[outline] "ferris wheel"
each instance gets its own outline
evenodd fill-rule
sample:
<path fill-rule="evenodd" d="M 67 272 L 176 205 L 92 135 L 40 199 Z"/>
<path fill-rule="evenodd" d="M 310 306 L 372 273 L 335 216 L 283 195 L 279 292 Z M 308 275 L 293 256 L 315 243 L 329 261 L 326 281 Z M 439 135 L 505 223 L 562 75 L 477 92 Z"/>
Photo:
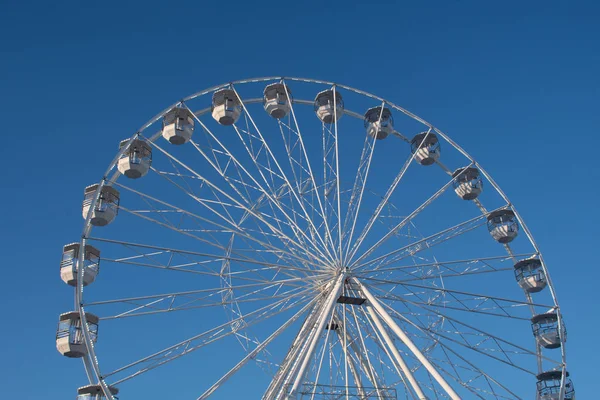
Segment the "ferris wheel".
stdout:
<path fill-rule="evenodd" d="M 341 84 L 301 78 L 270 77 L 229 82 L 188 96 L 158 114 L 122 143 L 99 182 L 84 189 L 82 213 L 85 221 L 80 241 L 64 245 L 60 273 L 63 281 L 74 288 L 74 309 L 60 315 L 56 339 L 57 350 L 66 357 L 82 359 L 88 381 L 78 385 L 78 399 L 115 399 L 121 390 L 124 398 L 243 398 L 256 399 L 520 399 L 575 400 L 575 392 L 566 367 L 566 330 L 547 266 L 527 226 L 510 201 L 486 171 L 450 137 L 421 118 L 383 98 Z"/>

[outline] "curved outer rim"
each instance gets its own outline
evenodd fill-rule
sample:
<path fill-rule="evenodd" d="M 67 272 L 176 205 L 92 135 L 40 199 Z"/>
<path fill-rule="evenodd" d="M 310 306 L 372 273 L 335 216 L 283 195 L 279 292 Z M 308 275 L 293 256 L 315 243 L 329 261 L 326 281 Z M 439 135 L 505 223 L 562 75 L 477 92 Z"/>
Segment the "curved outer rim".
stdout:
<path fill-rule="evenodd" d="M 233 85 L 274 81 L 284 82 L 288 81 L 318 84 L 340 88 L 381 102 L 415 120 L 425 125 L 445 140 L 471 162 L 490 183 L 514 213 L 520 226 L 533 247 L 548 281 L 548 286 L 554 305 L 554 311 L 558 317 L 558 325 L 562 325 L 562 317 L 553 283 L 540 250 L 524 220 L 509 200 L 504 192 L 481 165 L 461 147 L 443 132 L 428 122 L 407 110 L 383 98 L 359 89 L 329 81 L 295 77 L 272 76 L 245 79 L 233 81 L 210 87 L 186 97 L 166 108 L 152 118 L 139 129 L 121 148 L 108 167 L 99 184 L 85 220 L 79 246 L 85 247 L 92 228 L 91 218 L 103 187 L 112 185 L 121 174 L 116 170 L 109 178 L 110 173 L 116 166 L 119 159 L 128 149 L 131 143 L 145 130 L 160 119 L 170 110 L 182 103 Z M 85 369 L 90 384 L 100 384 L 108 400 L 115 400 L 101 373 L 93 342 L 87 326 L 87 321 L 83 304 L 83 269 L 78 267 L 78 278 L 75 293 L 75 309 L 79 312 L 83 328 L 84 338 L 88 353 L 83 359 Z M 561 370 L 561 392 L 559 398 L 563 400 L 567 373 L 565 337 L 561 329 L 559 333 L 562 344 L 560 348 L 562 365 Z M 361 119 L 365 118 L 362 114 L 344 110 L 344 113 Z M 537 344 L 538 364 L 538 369 L 541 370 L 541 347 Z M 160 131 L 146 139 L 153 142 L 161 135 Z M 78 263 L 83 266 L 84 252 L 80 252 Z M 313 104 L 315 100 L 309 101 L 293 100 L 297 103 Z M 262 102 L 262 96 L 254 101 L 246 101 L 245 104 Z M 201 115 L 209 111 L 210 107 L 195 113 Z M 527 301 L 532 303 L 530 295 L 526 293 Z M 410 143 L 410 139 L 402 138 L 405 142 Z"/>

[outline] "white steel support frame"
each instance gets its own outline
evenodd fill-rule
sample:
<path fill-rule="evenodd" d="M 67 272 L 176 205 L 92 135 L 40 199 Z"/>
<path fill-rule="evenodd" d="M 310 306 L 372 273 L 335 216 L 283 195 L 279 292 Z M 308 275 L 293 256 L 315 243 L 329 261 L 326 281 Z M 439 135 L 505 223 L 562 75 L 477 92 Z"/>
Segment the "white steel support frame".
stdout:
<path fill-rule="evenodd" d="M 262 398 L 266 400 L 276 399 L 280 392 L 293 377 L 293 372 L 297 366 L 298 355 L 310 340 L 313 332 L 314 325 L 322 309 L 325 300 L 321 300 L 321 303 L 317 302 L 310 313 L 305 320 L 297 334 L 284 359 Z"/>
<path fill-rule="evenodd" d="M 305 352 L 299 356 L 301 363 L 295 379 L 288 395 L 288 399 L 293 399 L 297 394 L 299 387 L 304 379 L 305 374 L 309 363 L 312 359 L 316 346 L 326 322 L 329 320 L 337 299 L 339 297 L 345 278 L 345 274 L 341 273 L 333 283 L 333 285 L 328 294 L 326 302 L 315 326 L 315 332 Z"/>
<path fill-rule="evenodd" d="M 266 346 L 276 338 L 294 322 L 314 303 L 316 299 L 314 299 L 306 305 L 286 322 L 282 325 L 266 339 L 257 346 L 244 357 L 240 362 L 224 375 L 214 384 L 200 396 L 197 400 L 202 400 L 206 399 L 249 361 L 255 357 L 260 352 L 266 348 Z"/>
<path fill-rule="evenodd" d="M 349 385 L 348 376 L 348 368 L 349 368 L 358 391 L 359 396 L 364 396 L 364 391 L 361 378 L 360 373 L 353 361 L 352 357 L 348 357 L 348 335 L 346 329 L 345 317 L 343 316 L 340 318 L 339 316 L 333 321 L 339 324 L 343 329 L 341 334 L 339 328 L 335 330 L 340 341 L 340 343 L 343 347 L 344 360 L 345 372 L 344 370 L 345 375 L 344 379 L 345 385 L 346 398 L 350 397 L 349 396 L 348 390 Z M 345 314 L 345 304 L 344 306 L 343 314 Z"/>
<path fill-rule="evenodd" d="M 462 400 L 432 364 L 406 334 L 396 323 L 392 317 L 386 312 L 379 302 L 361 282 L 357 279 L 353 277 L 353 281 L 359 286 L 361 291 L 365 296 L 371 305 L 377 312 L 390 328 L 407 347 L 436 381 L 444 390 L 449 397 L 453 400 Z"/>
<path fill-rule="evenodd" d="M 515 213 L 520 226 L 535 250 L 535 254 L 539 257 L 548 283 L 548 287 L 554 303 L 553 309 L 557 312 L 559 326 L 563 326 L 562 317 L 555 291 L 546 265 L 538 247 L 531 234 L 520 215 L 497 184 L 481 166 L 459 146 L 446 135 L 425 121 L 402 108 L 386 100 L 363 91 L 346 86 L 329 82 L 298 78 L 267 77 L 248 80 L 235 81 L 230 83 L 216 86 L 194 94 L 167 108 L 153 118 L 138 130 L 126 145 L 122 147 L 103 176 L 90 207 L 90 211 L 86 218 L 80 242 L 80 248 L 84 249 L 89 240 L 92 227 L 90 223 L 92 213 L 98 201 L 102 189 L 105 185 L 113 186 L 120 175 L 116 170 L 116 165 L 119 159 L 128 149 L 133 140 L 139 137 L 141 133 L 157 121 L 161 119 L 165 113 L 172 109 L 176 104 L 184 104 L 188 101 L 209 94 L 218 89 L 247 83 L 264 82 L 278 80 L 282 82 L 304 82 L 330 86 L 334 92 L 334 106 L 335 104 L 335 92 L 338 88 L 356 93 L 381 102 L 428 127 L 428 134 L 433 131 L 462 154 L 477 168 Z M 285 366 L 283 378 L 290 377 L 290 372 L 295 378 L 293 390 L 297 390 L 303 379 L 306 372 L 307 365 L 313 357 L 316 345 L 320 337 L 324 323 L 328 320 L 326 315 L 330 316 L 344 279 L 337 281 L 331 281 L 334 288 L 337 287 L 337 295 L 333 296 L 333 289 L 320 307 L 314 306 L 320 309 L 320 314 L 315 316 L 316 322 L 321 328 L 316 330 L 314 325 L 307 338 L 299 338 L 298 346 L 290 348 L 296 356 L 296 362 Z M 402 360 L 388 335 L 385 328 L 381 329 L 382 325 L 377 316 L 381 317 L 388 326 L 394 332 L 419 360 L 447 393 L 454 400 L 459 398 L 449 385 L 442 378 L 430 362 L 429 366 L 434 372 L 427 369 L 427 359 L 413 343 L 414 350 L 409 346 L 410 340 L 381 305 L 378 301 L 358 279 L 353 278 L 354 282 L 360 286 L 361 290 L 368 299 L 373 308 L 367 308 L 369 314 L 394 356 L 395 361 L 402 367 L 398 360 Z M 78 278 L 75 290 L 75 306 L 80 315 L 83 335 L 88 353 L 83 359 L 84 365 L 90 384 L 99 384 L 104 392 L 106 398 L 111 400 L 115 398 L 108 389 L 108 385 L 105 381 L 105 376 L 101 373 L 93 342 L 87 326 L 87 320 L 85 316 L 85 310 L 86 304 L 83 297 L 84 259 L 84 251 L 79 251 L 78 267 Z M 313 247 L 312 251 L 317 251 L 317 254 L 308 254 L 309 259 L 304 261 L 313 265 L 322 265 L 330 261 L 331 254 L 329 250 L 339 254 L 338 260 L 352 260 L 357 253 L 359 247 L 370 229 L 371 222 L 364 235 L 360 234 L 362 240 L 356 242 L 349 252 L 351 239 L 348 240 L 346 253 L 342 255 L 343 242 L 340 206 L 340 188 L 337 133 L 337 115 L 334 115 L 335 148 L 336 158 L 336 178 L 338 209 L 338 242 L 337 246 L 330 242 L 328 247 L 323 239 L 319 237 L 322 247 Z M 233 202 L 239 207 L 245 208 L 246 212 L 259 220 L 276 234 L 286 236 L 278 227 L 272 224 L 252 208 L 224 192 L 220 192 L 229 201 Z M 560 351 L 562 363 L 562 373 L 561 390 L 559 394 L 559 400 L 564 400 L 567 365 L 566 361 L 565 334 L 564 329 L 559 329 L 561 344 Z M 208 184 L 212 183 L 166 151 L 159 147 L 154 143 L 160 136 L 160 131 L 155 134 L 149 135 L 147 140 L 173 161 Z M 296 235 L 296 241 L 290 237 L 286 238 L 299 248 L 307 242 L 314 244 L 309 237 L 300 229 L 296 231 L 300 236 Z M 538 371 L 542 372 L 542 349 L 537 345 Z M 316 189 L 316 183 L 309 164 L 310 174 L 322 212 L 323 210 L 319 193 Z M 414 211 L 416 215 L 442 193 L 438 192 L 428 200 L 427 204 Z M 362 115 L 344 109 L 344 114 L 357 118 L 362 118 Z M 195 113 L 196 122 L 202 124 L 197 117 L 210 111 L 210 109 L 205 109 Z M 331 264 L 326 264 L 327 268 L 323 272 L 333 273 L 337 267 L 342 267 L 342 265 L 331 267 Z M 414 391 L 418 394 L 416 387 L 420 388 L 417 382 L 410 382 L 410 375 L 405 373 Z M 245 105 L 259 103 L 262 99 L 248 99 L 244 101 Z M 473 202 L 485 216 L 486 210 L 478 200 Z M 223 382 L 240 369 L 235 367 L 229 373 L 224 376 L 224 380 L 218 382 Z M 311 105 L 312 101 L 297 99 L 293 103 Z M 274 337 L 270 337 L 256 348 L 263 349 Z M 365 254 L 353 262 L 355 266 L 362 267 L 365 265 L 356 265 L 369 254 Z M 350 367 L 350 372 L 355 373 L 352 362 L 346 359 L 346 368 Z M 300 129 L 296 120 L 294 109 L 292 104 L 291 113 L 299 133 Z M 452 173 L 442 163 L 436 163 L 446 173 Z M 407 142 L 409 141 L 397 131 L 393 135 Z M 327 225 L 327 217 L 323 211 L 326 230 L 332 232 Z M 286 179 L 292 194 L 296 194 L 290 182 Z M 505 246 L 507 252 L 514 258 L 510 246 Z M 414 157 L 414 153 L 410 160 L 403 169 L 408 168 Z M 305 212 L 307 212 L 302 206 L 302 200 L 295 197 Z M 302 141 L 302 146 L 307 162 L 306 150 Z M 289 257 L 298 257 L 297 253 L 290 253 Z M 315 321 L 309 314 L 306 321 Z M 250 358 L 246 357 L 242 361 L 244 365 Z M 289 216 L 289 223 L 293 224 L 294 219 Z M 244 262 L 248 262 L 241 256 L 237 257 Z M 405 171 L 401 170 L 399 181 Z M 529 304 L 532 298 L 526 295 Z M 451 181 L 442 189 L 446 190 Z M 410 215 L 407 222 L 400 222 L 405 224 L 410 222 Z M 285 215 L 285 210 L 281 209 L 282 215 Z M 277 203 L 272 197 L 270 202 Z M 219 191 L 219 187 L 214 187 L 214 190 Z M 225 223 L 232 223 L 225 219 L 224 219 Z M 233 160 L 243 167 L 236 159 Z M 338 112 L 335 105 L 334 112 Z M 260 351 L 255 349 L 254 354 Z M 393 184 L 392 192 L 396 186 Z M 346 373 L 346 386 L 347 384 L 347 371 Z M 261 188 L 267 193 L 266 188 Z M 416 354 L 421 354 L 422 359 Z M 314 230 L 318 235 L 318 229 Z M 279 386 L 280 390 L 285 386 Z M 301 142 L 303 137 L 299 136 Z M 228 257 L 232 256 L 230 251 Z M 235 234 L 242 234 L 241 231 Z M 307 256 L 307 252 L 302 255 Z M 437 373 L 438 377 L 433 373 Z"/>
<path fill-rule="evenodd" d="M 368 351 L 365 344 L 361 331 L 359 329 L 359 336 L 358 340 L 363 348 L 358 347 L 355 340 L 351 340 L 346 330 L 344 333 L 344 339 L 348 346 L 354 353 L 359 363 L 360 368 L 363 372 L 371 384 L 375 389 L 380 397 L 383 389 L 382 385 L 379 381 L 377 375 L 368 355 Z M 358 324 L 354 310 L 352 310 L 355 322 L 358 327 Z"/>
<path fill-rule="evenodd" d="M 420 400 L 427 400 L 420 386 L 414 377 L 410 369 L 403 359 L 389 335 L 380 320 L 372 306 L 368 305 L 366 308 L 368 313 L 376 327 L 379 333 L 382 337 L 390 350 L 395 360 L 403 373 L 406 377 L 412 389 Z"/>

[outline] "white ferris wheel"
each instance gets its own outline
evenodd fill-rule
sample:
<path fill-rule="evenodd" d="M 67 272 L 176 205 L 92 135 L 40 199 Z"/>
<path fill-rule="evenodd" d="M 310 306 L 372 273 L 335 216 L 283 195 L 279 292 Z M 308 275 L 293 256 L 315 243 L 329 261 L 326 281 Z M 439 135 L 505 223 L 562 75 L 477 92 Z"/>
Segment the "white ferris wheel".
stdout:
<path fill-rule="evenodd" d="M 383 98 L 344 85 L 311 79 L 272 77 L 231 82 L 198 92 L 165 109 L 124 142 L 99 182 L 85 189 L 83 208 L 84 226 L 80 241 L 64 246 L 60 277 L 74 289 L 74 310 L 60 315 L 56 341 L 60 354 L 82 360 L 89 382 L 81 382 L 77 399 L 115 399 L 120 391 L 124 398 L 373 399 L 516 399 L 569 400 L 576 398 L 566 367 L 566 331 L 547 266 L 524 220 L 488 173 L 446 134 L 417 116 Z"/>

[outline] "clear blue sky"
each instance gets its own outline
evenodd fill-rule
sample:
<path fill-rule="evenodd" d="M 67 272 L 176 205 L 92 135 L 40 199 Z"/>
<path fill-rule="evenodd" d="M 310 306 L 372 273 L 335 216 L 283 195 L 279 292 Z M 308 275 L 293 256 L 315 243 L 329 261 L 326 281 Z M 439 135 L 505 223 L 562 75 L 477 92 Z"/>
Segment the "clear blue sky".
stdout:
<path fill-rule="evenodd" d="M 423 117 L 451 135 L 486 167 L 526 219 L 548 262 L 569 332 L 568 363 L 580 398 L 594 399 L 598 297 L 597 238 L 600 170 L 596 160 L 599 145 L 600 105 L 600 7 L 593 2 L 490 2 L 468 1 L 395 2 L 182 2 L 168 4 L 156 2 L 55 2 L 3 0 L 0 6 L 0 106 L 4 139 L 0 151 L 3 168 L 1 237 L 3 276 L 0 282 L 4 323 L 1 331 L 0 378 L 6 398 L 72 398 L 83 376 L 80 362 L 62 359 L 53 346 L 58 314 L 71 307 L 71 293 L 57 276 L 61 246 L 77 237 L 81 229 L 80 206 L 82 188 L 100 177 L 115 150 L 116 141 L 131 134 L 151 116 L 182 97 L 207 86 L 247 77 L 277 75 L 311 77 L 340 82 L 384 96 Z"/>

